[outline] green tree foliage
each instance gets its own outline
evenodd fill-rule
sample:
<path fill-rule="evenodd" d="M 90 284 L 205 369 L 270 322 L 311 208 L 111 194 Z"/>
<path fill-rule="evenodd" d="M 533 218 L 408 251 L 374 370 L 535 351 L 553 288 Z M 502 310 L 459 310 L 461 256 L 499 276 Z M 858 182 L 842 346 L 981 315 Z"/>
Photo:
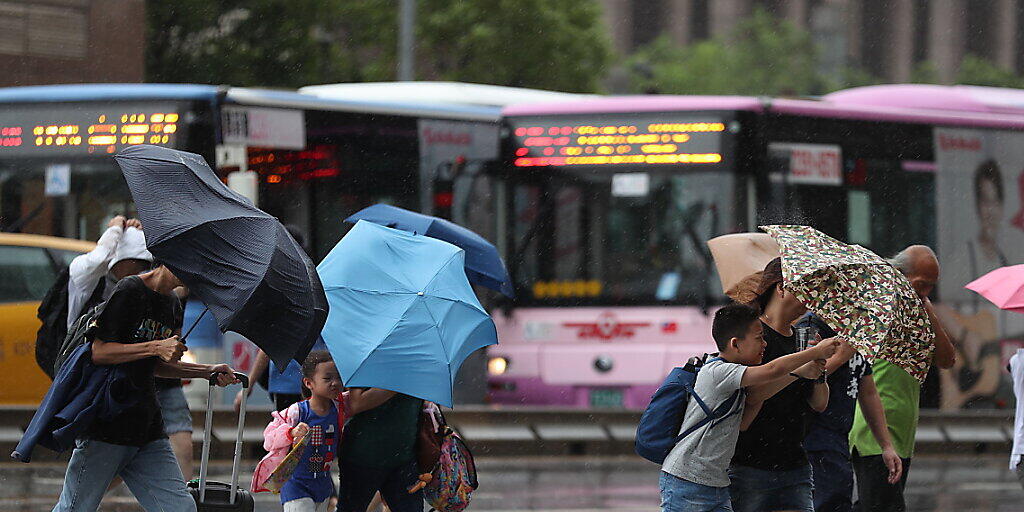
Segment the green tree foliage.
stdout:
<path fill-rule="evenodd" d="M 740 22 L 727 37 L 708 40 L 685 47 L 676 46 L 664 36 L 638 51 L 630 61 L 634 87 L 637 91 L 682 94 L 800 95 L 805 94 L 819 94 L 828 89 L 828 82 L 817 72 L 815 59 L 817 52 L 809 34 L 787 21 L 777 19 L 762 10 L 757 10 L 754 15 Z"/>
<path fill-rule="evenodd" d="M 419 38 L 424 48 L 419 53 L 419 61 L 430 78 L 582 92 L 597 91 L 610 57 L 610 48 L 598 3 L 590 0 L 481 0 L 455 2 L 447 0 L 429 0 L 422 2 Z"/>
<path fill-rule="evenodd" d="M 291 87 L 319 83 L 391 80 L 395 79 L 398 13 L 396 0 L 179 0 L 148 3 L 147 80 L 154 82 L 186 82 Z M 417 23 L 417 78 L 424 80 L 452 80 L 577 91 L 596 91 L 610 57 L 609 44 L 600 21 L 600 7 L 592 0 L 479 0 L 471 2 L 419 0 Z"/>
<path fill-rule="evenodd" d="M 956 77 L 956 82 L 960 84 L 1017 88 L 1024 87 L 1024 79 L 1013 72 L 1005 69 L 990 61 L 973 55 L 968 55 L 961 61 L 961 65 Z"/>

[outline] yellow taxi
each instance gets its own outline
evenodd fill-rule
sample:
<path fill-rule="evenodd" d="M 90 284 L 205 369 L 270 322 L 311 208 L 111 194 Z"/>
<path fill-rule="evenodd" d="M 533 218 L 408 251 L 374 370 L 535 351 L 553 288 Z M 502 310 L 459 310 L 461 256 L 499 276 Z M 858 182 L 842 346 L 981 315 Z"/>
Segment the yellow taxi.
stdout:
<path fill-rule="evenodd" d="M 35 357 L 35 342 L 40 323 L 37 312 L 41 300 L 52 286 L 58 275 L 76 256 L 90 251 L 95 247 L 95 243 L 78 240 L 39 235 L 0 233 L 0 405 L 37 405 L 49 387 L 50 380 L 37 364 Z"/>

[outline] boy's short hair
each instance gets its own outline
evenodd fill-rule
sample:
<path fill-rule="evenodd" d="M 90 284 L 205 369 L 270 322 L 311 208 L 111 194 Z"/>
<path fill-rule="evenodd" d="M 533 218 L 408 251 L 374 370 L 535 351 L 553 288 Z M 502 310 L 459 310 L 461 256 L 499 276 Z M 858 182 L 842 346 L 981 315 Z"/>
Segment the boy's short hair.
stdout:
<path fill-rule="evenodd" d="M 760 311 L 754 307 L 745 304 L 733 303 L 718 310 L 715 314 L 712 329 L 712 336 L 715 341 L 719 351 L 724 351 L 731 339 L 745 336 L 752 323 L 759 319 Z"/>

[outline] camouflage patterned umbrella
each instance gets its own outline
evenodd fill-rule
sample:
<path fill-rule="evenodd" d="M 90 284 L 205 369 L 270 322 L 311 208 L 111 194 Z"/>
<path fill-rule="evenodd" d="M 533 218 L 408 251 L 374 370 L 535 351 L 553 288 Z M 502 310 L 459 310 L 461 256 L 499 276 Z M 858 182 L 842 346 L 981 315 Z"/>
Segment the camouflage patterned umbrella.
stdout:
<path fill-rule="evenodd" d="M 760 227 L 777 241 L 781 248 L 783 276 L 786 287 L 809 309 L 821 317 L 863 355 L 869 359 L 879 358 L 898 365 L 920 381 L 924 380 L 931 364 L 934 336 L 927 313 L 922 303 L 903 274 L 882 258 L 861 246 L 845 244 L 807 226 L 774 225 Z"/>

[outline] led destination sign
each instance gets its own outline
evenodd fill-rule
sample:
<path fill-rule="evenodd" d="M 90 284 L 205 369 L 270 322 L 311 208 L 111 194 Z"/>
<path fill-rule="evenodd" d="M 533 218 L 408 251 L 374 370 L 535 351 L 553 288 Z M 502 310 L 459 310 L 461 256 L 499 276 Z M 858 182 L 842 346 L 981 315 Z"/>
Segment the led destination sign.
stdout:
<path fill-rule="evenodd" d="M 513 164 L 517 167 L 552 166 L 652 165 L 675 164 L 716 164 L 722 161 L 721 147 L 722 133 L 727 129 L 724 123 L 717 120 L 668 118 L 664 116 L 622 119 L 614 119 L 607 117 L 587 122 L 524 121 L 513 128 L 514 151 Z"/>
<path fill-rule="evenodd" d="M 127 146 L 147 144 L 175 147 L 182 125 L 180 115 L 172 105 L 155 105 L 151 103 L 143 105 L 94 105 L 57 107 L 53 106 L 8 106 L 0 111 L 0 155 L 21 156 L 46 155 L 101 155 L 112 154 Z"/>

